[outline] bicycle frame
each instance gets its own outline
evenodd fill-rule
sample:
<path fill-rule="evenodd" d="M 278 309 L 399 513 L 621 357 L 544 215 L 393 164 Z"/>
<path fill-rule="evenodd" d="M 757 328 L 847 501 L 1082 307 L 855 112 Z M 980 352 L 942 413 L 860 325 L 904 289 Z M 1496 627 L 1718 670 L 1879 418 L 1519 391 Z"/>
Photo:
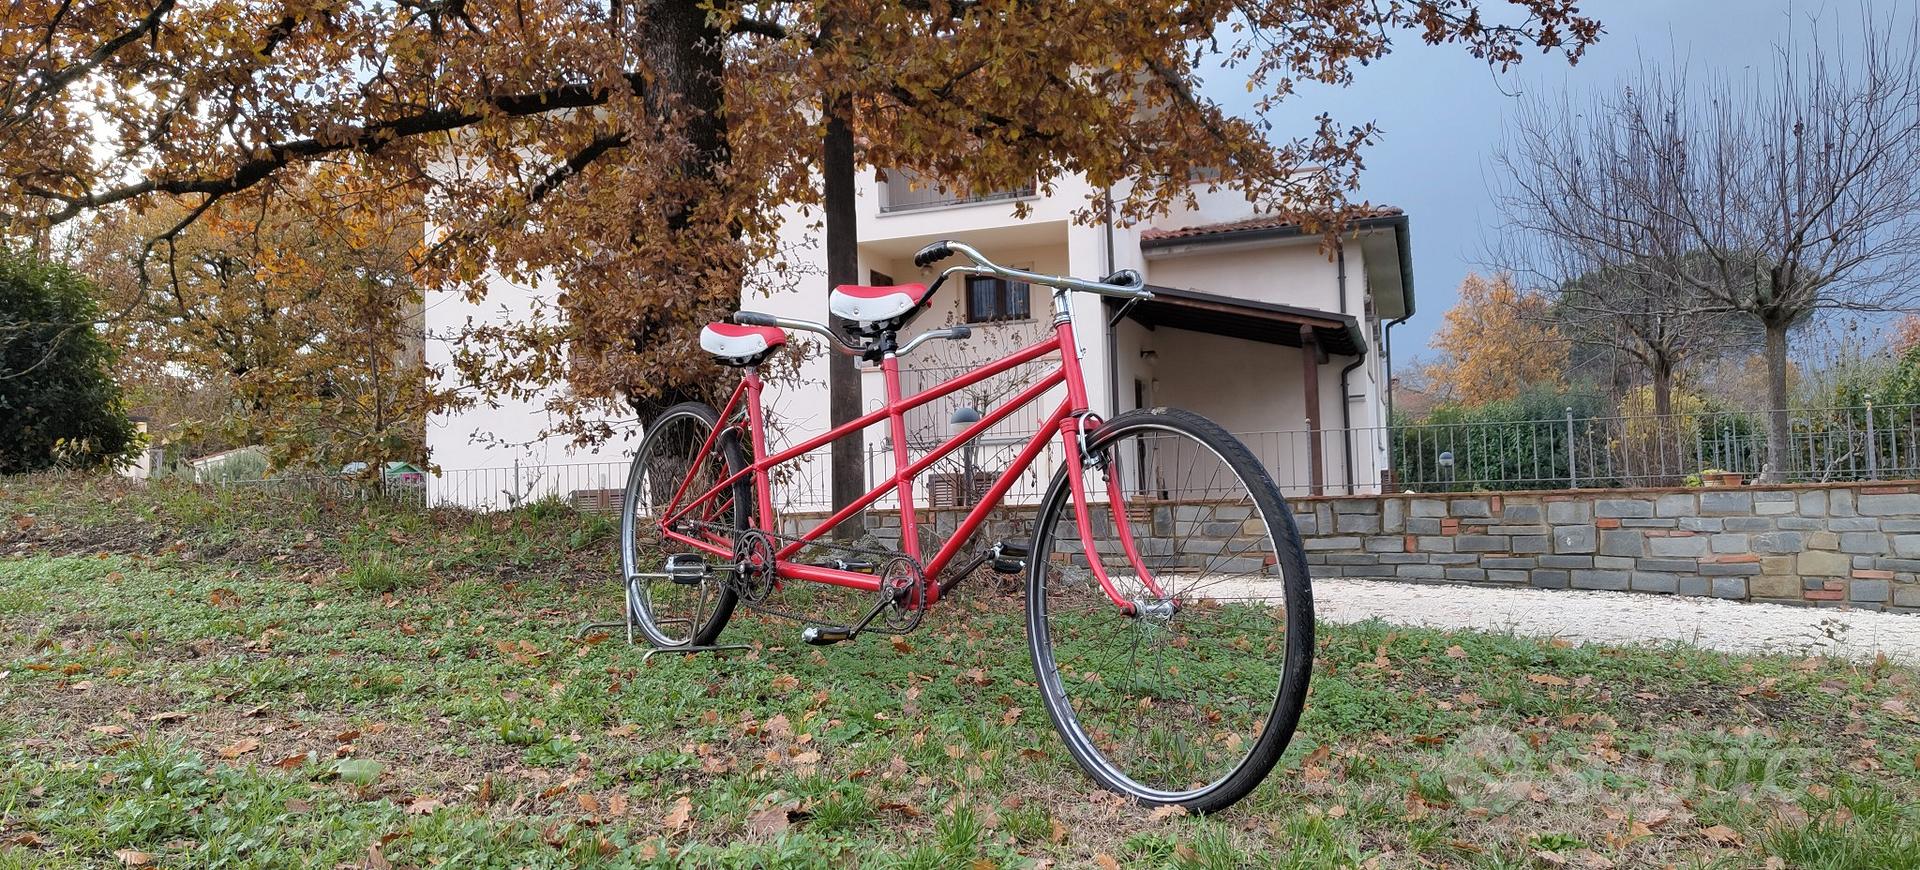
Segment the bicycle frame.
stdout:
<path fill-rule="evenodd" d="M 752 462 L 693 498 L 682 501 L 692 477 L 682 481 L 658 521 L 662 536 L 726 559 L 734 558 L 732 541 L 697 538 L 671 528 L 676 521 L 724 496 L 745 476 L 750 474 L 757 504 L 758 530 L 774 535 L 779 524 L 771 503 L 770 469 L 886 419 L 890 426 L 895 462 L 893 475 L 775 552 L 776 577 L 878 592 L 882 582 L 871 574 L 791 561 L 796 552 L 892 491 L 900 506 L 901 550 L 918 562 L 922 558 L 913 498 L 913 481 L 918 475 L 1021 408 L 1038 401 L 1052 388 L 1065 383 L 1067 394 L 1009 466 L 965 516 L 954 534 L 923 566 L 922 607 L 935 603 L 940 595 L 939 577 L 1016 481 L 1034 463 L 1052 438 L 1060 438 L 1067 469 L 1080 464 L 1082 439 L 1097 424 L 1090 412 L 1071 321 L 1063 315 L 1054 318 L 1051 337 L 988 365 L 903 398 L 897 357 L 889 353 L 881 363 L 887 394 L 884 406 L 792 447 L 768 455 L 762 407 L 763 382 L 756 369 L 747 368 L 718 419 L 723 422 L 710 433 L 690 465 L 690 475 L 702 467 L 715 448 L 721 433 L 743 421 L 751 436 Z M 1058 352 L 1059 366 L 914 462 L 910 460 L 906 438 L 905 413 L 1005 371 Z M 1151 593 L 1162 594 L 1142 561 L 1125 519 L 1125 501 L 1118 479 L 1108 478 L 1108 504 L 1125 553 Z M 1069 474 L 1079 534 L 1086 553 L 1094 552 L 1089 500 L 1081 474 Z M 1127 614 L 1135 611 L 1137 604 L 1120 594 L 1098 558 L 1088 560 L 1108 597 Z"/>

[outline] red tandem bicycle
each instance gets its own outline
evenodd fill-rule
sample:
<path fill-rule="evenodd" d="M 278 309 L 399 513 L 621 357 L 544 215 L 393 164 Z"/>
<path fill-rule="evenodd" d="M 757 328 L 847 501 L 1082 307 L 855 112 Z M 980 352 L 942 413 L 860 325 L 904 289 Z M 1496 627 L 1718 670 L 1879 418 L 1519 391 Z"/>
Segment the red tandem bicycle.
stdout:
<path fill-rule="evenodd" d="M 1309 686 L 1314 628 L 1309 577 L 1292 513 L 1264 467 L 1240 441 L 1200 415 L 1167 408 L 1136 409 L 1104 421 L 1090 411 L 1068 301 L 1070 293 L 1091 293 L 1132 303 L 1152 297 L 1136 272 L 1091 281 L 1001 267 L 965 244 L 943 240 L 914 256 L 921 269 L 959 253 L 970 262 L 946 268 L 932 285 L 842 286 L 831 290 L 829 310 L 849 323 L 852 341 L 821 324 L 744 311 L 702 330 L 701 346 L 742 374 L 722 409 L 699 403 L 676 404 L 648 424 L 625 490 L 621 546 L 629 630 L 638 629 L 657 650 L 711 650 L 737 605 L 810 620 L 802 639 L 823 646 L 871 632 L 908 633 L 962 580 L 981 567 L 1024 576 L 1027 641 L 1044 707 L 1078 764 L 1102 786 L 1150 805 L 1177 804 L 1196 812 L 1218 811 L 1241 799 L 1267 775 L 1294 733 Z M 903 397 L 899 361 L 925 342 L 968 337 L 967 326 L 930 330 L 900 344 L 899 334 L 953 275 L 985 275 L 1052 288 L 1051 337 L 912 395 Z M 839 351 L 880 365 L 887 393 L 884 407 L 780 451 L 768 448 L 759 366 L 783 346 L 789 330 L 818 334 Z M 890 428 L 895 469 L 873 489 L 802 534 L 784 533 L 772 504 L 772 473 L 818 448 L 884 421 Z M 915 481 L 934 464 L 1028 405 L 1039 403 L 1065 393 L 947 541 L 924 556 L 915 509 Z M 1058 365 L 916 460 L 907 449 L 906 412 L 1050 355 Z M 972 540 L 1021 475 L 1056 444 L 1058 466 L 1038 506 L 1031 538 L 979 544 Z M 827 625 L 776 606 L 773 592 L 794 583 L 828 584 L 872 596 L 862 620 Z M 891 494 L 899 511 L 898 549 L 831 542 L 832 529 Z"/>

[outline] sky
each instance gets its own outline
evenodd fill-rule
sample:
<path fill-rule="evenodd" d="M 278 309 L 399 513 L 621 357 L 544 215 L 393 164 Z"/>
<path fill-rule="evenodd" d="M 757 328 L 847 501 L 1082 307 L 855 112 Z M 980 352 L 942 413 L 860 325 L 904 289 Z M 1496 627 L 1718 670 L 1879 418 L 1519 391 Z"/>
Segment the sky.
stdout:
<path fill-rule="evenodd" d="M 1601 20 L 1606 33 L 1574 67 L 1550 55 L 1533 55 L 1508 73 L 1497 73 L 1456 45 L 1429 46 L 1412 34 L 1397 34 L 1392 55 L 1358 71 L 1351 88 L 1305 87 L 1272 117 L 1283 124 L 1298 124 L 1287 135 L 1305 135 L 1315 114 L 1328 111 L 1343 126 L 1374 120 L 1383 132 L 1379 142 L 1366 151 L 1360 198 L 1405 209 L 1410 219 L 1417 306 L 1416 316 L 1393 331 L 1396 358 L 1428 354 L 1427 344 L 1467 272 L 1481 268 L 1500 219 L 1489 191 L 1494 154 L 1504 121 L 1524 94 L 1582 93 L 1619 84 L 1645 65 L 1686 66 L 1692 73 L 1738 73 L 1769 68 L 1776 45 L 1817 18 L 1825 30 L 1851 31 L 1868 16 L 1856 0 L 1588 0 L 1582 11 Z M 1242 79 L 1226 72 L 1205 83 L 1207 92 L 1229 108 L 1245 113 L 1251 104 Z"/>

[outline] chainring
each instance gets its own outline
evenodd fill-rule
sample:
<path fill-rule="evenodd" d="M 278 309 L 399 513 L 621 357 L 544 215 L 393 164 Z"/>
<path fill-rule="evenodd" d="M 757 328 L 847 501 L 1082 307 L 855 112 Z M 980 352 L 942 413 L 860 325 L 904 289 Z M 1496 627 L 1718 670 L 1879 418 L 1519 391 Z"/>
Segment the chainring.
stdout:
<path fill-rule="evenodd" d="M 896 634 L 906 634 L 917 628 L 925 612 L 925 579 L 922 571 L 915 561 L 903 554 L 888 560 L 882 569 L 880 579 L 883 612 L 877 622 L 883 631 Z"/>
<path fill-rule="evenodd" d="M 767 600 L 776 586 L 775 551 L 772 540 L 766 533 L 756 530 L 748 530 L 736 537 L 734 554 L 735 566 L 730 582 L 739 597 L 750 604 L 759 604 Z"/>

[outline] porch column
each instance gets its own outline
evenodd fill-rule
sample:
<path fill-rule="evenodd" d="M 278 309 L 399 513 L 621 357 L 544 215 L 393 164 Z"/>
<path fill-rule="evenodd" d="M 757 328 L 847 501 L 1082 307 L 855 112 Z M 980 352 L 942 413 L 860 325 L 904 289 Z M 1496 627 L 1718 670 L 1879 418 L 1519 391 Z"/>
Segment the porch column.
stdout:
<path fill-rule="evenodd" d="M 1316 496 L 1324 494 L 1324 467 L 1318 370 L 1320 355 L 1316 332 L 1312 326 L 1303 324 L 1299 327 L 1302 356 L 1303 390 L 1304 402 L 1308 432 L 1310 494 Z"/>

